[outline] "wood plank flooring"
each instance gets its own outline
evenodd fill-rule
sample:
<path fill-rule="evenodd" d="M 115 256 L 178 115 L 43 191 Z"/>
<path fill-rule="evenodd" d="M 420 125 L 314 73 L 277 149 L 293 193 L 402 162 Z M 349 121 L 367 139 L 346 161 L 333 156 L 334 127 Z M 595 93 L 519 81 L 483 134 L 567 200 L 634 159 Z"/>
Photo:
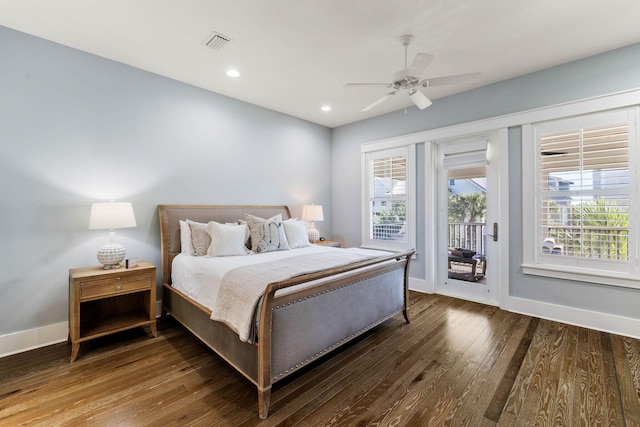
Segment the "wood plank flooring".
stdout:
<path fill-rule="evenodd" d="M 160 320 L 158 338 L 150 338 L 142 328 L 82 344 L 77 362 L 69 364 L 70 345 L 60 344 L 0 359 L 0 425 L 93 426 L 414 426 L 549 426 L 640 426 L 640 341 L 628 338 L 506 312 L 496 308 L 442 296 L 411 293 L 411 324 L 406 324 L 400 315 L 329 357 L 321 360 L 301 373 L 274 386 L 269 419 L 261 421 L 258 417 L 256 388 L 172 319 Z"/>

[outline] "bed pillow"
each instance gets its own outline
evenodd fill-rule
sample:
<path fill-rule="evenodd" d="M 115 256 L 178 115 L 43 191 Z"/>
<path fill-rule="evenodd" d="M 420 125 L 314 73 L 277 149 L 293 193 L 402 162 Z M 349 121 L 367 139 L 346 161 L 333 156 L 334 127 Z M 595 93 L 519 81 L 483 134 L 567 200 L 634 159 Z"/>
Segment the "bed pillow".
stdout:
<path fill-rule="evenodd" d="M 211 237 L 211 243 L 207 254 L 216 257 L 227 256 L 246 255 L 245 238 L 245 233 L 246 225 L 238 224 L 222 224 L 212 221 L 208 222 L 207 230 Z"/>
<path fill-rule="evenodd" d="M 252 250 L 257 253 L 261 253 L 275 251 L 286 250 L 290 249 L 287 241 L 281 213 L 269 219 L 265 219 L 255 216 L 249 214 L 245 214 L 245 218 L 250 229 Z"/>
<path fill-rule="evenodd" d="M 249 227 L 246 221 L 244 220 L 238 220 L 238 224 L 244 225 L 245 229 L 245 245 L 248 250 L 251 250 L 251 235 Z"/>
<path fill-rule="evenodd" d="M 284 220 L 283 223 L 285 232 L 289 246 L 292 249 L 305 247 L 310 246 L 308 239 L 307 229 L 306 222 L 295 219 Z"/>
<path fill-rule="evenodd" d="M 191 237 L 191 229 L 187 221 L 179 220 L 180 230 L 181 249 L 181 253 L 188 254 L 190 255 L 194 253 L 194 250 Z"/>
<path fill-rule="evenodd" d="M 208 250 L 211 243 L 211 238 L 207 230 L 207 224 L 195 222 L 187 219 L 187 224 L 189 225 L 191 232 L 191 239 L 193 247 L 193 251 L 192 254 L 196 256 L 202 256 L 207 255 Z"/>

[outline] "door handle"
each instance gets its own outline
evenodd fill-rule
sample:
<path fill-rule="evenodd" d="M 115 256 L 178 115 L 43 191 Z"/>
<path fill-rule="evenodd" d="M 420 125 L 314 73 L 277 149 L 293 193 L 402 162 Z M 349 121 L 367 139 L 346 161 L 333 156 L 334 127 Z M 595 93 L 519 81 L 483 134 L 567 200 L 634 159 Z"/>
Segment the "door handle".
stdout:
<path fill-rule="evenodd" d="M 493 225 L 493 234 L 486 234 L 486 236 L 492 237 L 493 242 L 494 241 L 498 241 L 498 223 L 494 222 Z"/>

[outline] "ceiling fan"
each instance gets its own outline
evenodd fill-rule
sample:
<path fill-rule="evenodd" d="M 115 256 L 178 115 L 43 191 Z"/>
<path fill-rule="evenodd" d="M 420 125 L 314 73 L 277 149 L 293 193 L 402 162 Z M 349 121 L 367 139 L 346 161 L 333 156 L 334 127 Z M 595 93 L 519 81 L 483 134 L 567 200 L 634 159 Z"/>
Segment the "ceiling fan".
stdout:
<path fill-rule="evenodd" d="M 418 89 L 428 87 L 462 83 L 478 79 L 482 75 L 479 73 L 471 73 L 433 78 L 420 80 L 421 75 L 434 58 L 434 56 L 426 53 L 417 53 L 410 67 L 407 67 L 407 48 L 413 39 L 413 35 L 403 35 L 400 39 L 405 49 L 405 68 L 393 74 L 392 83 L 349 83 L 344 86 L 349 87 L 382 86 L 392 89 L 392 91 L 378 99 L 361 110 L 361 112 L 369 111 L 390 97 L 400 93 L 406 93 L 419 109 L 424 109 L 428 107 L 433 103 Z"/>

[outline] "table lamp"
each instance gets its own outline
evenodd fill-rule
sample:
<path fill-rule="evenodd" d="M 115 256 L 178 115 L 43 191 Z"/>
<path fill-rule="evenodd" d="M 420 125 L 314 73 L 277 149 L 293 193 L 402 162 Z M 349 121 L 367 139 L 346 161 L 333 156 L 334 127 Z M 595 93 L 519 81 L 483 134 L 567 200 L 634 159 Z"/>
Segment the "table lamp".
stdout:
<path fill-rule="evenodd" d="M 97 253 L 97 259 L 103 265 L 105 269 L 119 268 L 126 255 L 126 249 L 120 244 L 114 241 L 114 229 L 136 227 L 136 222 L 131 202 L 110 202 L 92 203 L 89 224 L 89 229 L 101 230 L 110 229 L 109 239 L 108 243 L 100 248 Z"/>
<path fill-rule="evenodd" d="M 310 223 L 307 231 L 309 240 L 312 244 L 318 241 L 320 237 L 319 231 L 314 227 L 314 221 L 323 221 L 323 209 L 321 205 L 305 205 L 303 208 L 302 219 Z"/>

